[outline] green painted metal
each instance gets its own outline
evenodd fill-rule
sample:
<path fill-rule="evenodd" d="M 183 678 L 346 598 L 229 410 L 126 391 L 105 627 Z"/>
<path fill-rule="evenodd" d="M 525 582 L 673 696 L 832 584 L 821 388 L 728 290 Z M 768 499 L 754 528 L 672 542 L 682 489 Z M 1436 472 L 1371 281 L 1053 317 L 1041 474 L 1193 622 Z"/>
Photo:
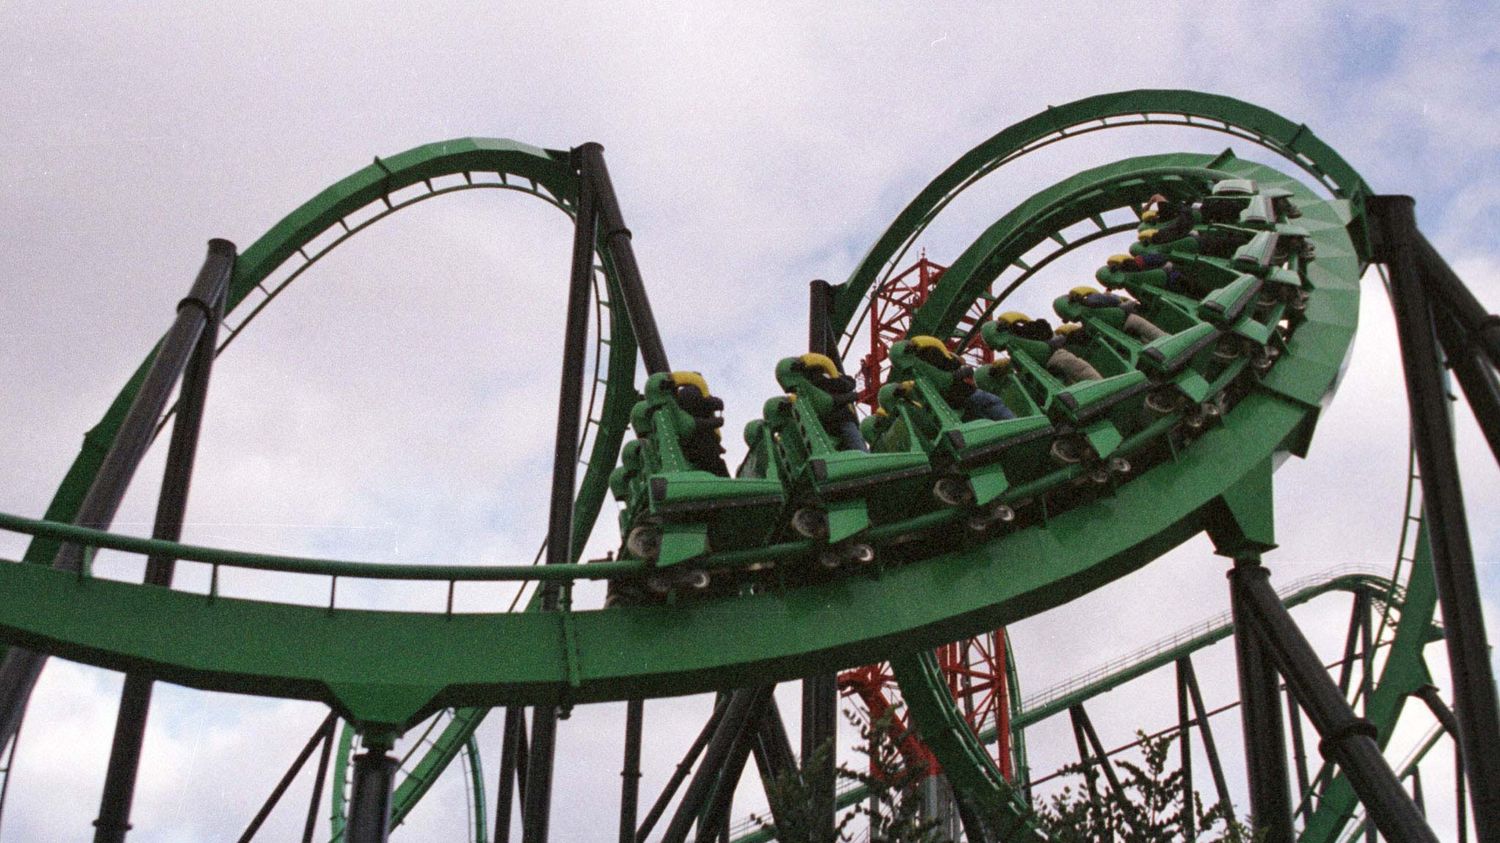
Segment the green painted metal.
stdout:
<path fill-rule="evenodd" d="M 916 318 L 919 328 L 946 335 L 999 271 L 1061 227 L 1140 200 L 1150 182 L 1198 184 L 1221 173 L 1251 178 L 1295 194 L 1319 254 L 1307 276 L 1315 290 L 1305 319 L 1272 372 L 1224 420 L 1177 457 L 1122 485 L 1115 494 L 1050 517 L 1045 527 L 943 548 L 925 560 L 861 576 L 727 599 L 542 614 L 445 615 L 313 608 L 188 594 L 73 576 L 31 565 L 0 565 L 0 587 L 15 597 L 0 605 L 0 640 L 195 687 L 322 700 L 365 727 L 400 729 L 443 707 L 576 702 L 680 694 L 792 677 L 923 649 L 1033 615 L 1118 578 L 1221 519 L 1236 488 L 1254 485 L 1277 453 L 1302 453 L 1348 351 L 1358 312 L 1358 280 L 1368 253 L 1361 210 L 1369 188 L 1345 162 L 1304 127 L 1236 99 L 1183 91 L 1135 91 L 1089 98 L 1023 120 L 970 151 L 919 194 L 878 241 L 835 297 L 833 327 L 846 333 L 869 289 L 952 198 L 979 178 L 1035 148 L 1087 131 L 1146 122 L 1197 126 L 1230 133 L 1277 151 L 1311 174 L 1336 197 L 1328 202 L 1273 170 L 1228 156 L 1168 155 L 1098 167 L 1041 193 L 988 229 L 944 277 Z M 358 209 L 437 176 L 494 170 L 521 179 L 566 211 L 574 189 L 565 154 L 509 142 L 472 139 L 424 146 L 372 165 L 331 187 L 289 216 L 243 254 L 230 292 L 231 308 L 295 253 Z M 583 537 L 596 519 L 635 396 L 633 337 L 611 309 L 609 369 L 603 414 L 577 505 Z M 2 515 L 0 526 L 36 533 L 24 561 L 47 563 L 70 521 L 150 361 L 148 357 L 86 440 L 42 522 Z M 392 567 L 171 546 L 172 555 L 221 554 L 222 563 L 358 577 L 458 579 L 468 566 Z M 807 554 L 810 543 L 784 542 L 714 559 L 720 568 Z M 957 529 L 953 517 L 941 512 L 884 527 L 887 540 L 918 530 Z M 934 679 L 918 660 L 904 660 L 909 696 L 930 692 Z M 631 574 L 631 562 L 558 574 L 563 579 Z M 985 771 L 958 757 L 969 749 L 955 744 L 953 771 L 982 783 Z M 519 566 L 493 566 L 475 579 L 520 577 Z M 174 620 L 171 640 L 160 635 L 163 617 Z M 103 546 L 126 538 L 85 536 Z"/>
<path fill-rule="evenodd" d="M 600 562 L 554 566 L 515 565 L 450 565 L 415 563 L 398 564 L 361 562 L 255 553 L 200 546 L 112 533 L 100 530 L 0 513 L 0 528 L 50 539 L 74 541 L 92 546 L 143 554 L 159 554 L 181 560 L 248 569 L 323 576 L 390 580 L 466 582 L 603 580 L 642 573 L 649 566 L 638 561 Z"/>
<path fill-rule="evenodd" d="M 952 787 L 982 809 L 992 831 L 999 840 L 1046 840 L 1046 836 L 1036 827 L 1031 809 L 1020 795 L 1003 777 L 977 736 L 971 731 L 956 708 L 935 656 L 930 650 L 921 653 L 891 658 L 891 667 L 903 694 L 913 724 L 940 763 Z"/>
<path fill-rule="evenodd" d="M 1422 654 L 1423 648 L 1434 639 L 1430 634 L 1436 607 L 1435 581 L 1432 572 L 1432 557 L 1424 525 L 1419 531 L 1414 559 L 1407 583 L 1407 593 L 1393 639 L 1379 678 L 1365 705 L 1364 716 L 1376 726 L 1376 742 L 1383 750 L 1390 740 L 1406 700 L 1421 686 L 1431 682 Z M 1358 800 L 1346 777 L 1340 774 L 1331 780 L 1306 824 L 1300 839 L 1309 843 L 1326 843 L 1335 840 L 1352 819 Z"/>
<path fill-rule="evenodd" d="M 390 209 L 459 190 L 506 187 L 537 195 L 569 214 L 576 189 L 574 174 L 567 165 L 568 152 L 540 149 L 508 140 L 468 138 L 425 145 L 376 162 L 337 182 L 289 214 L 239 256 L 228 294 L 225 316 L 234 315 L 246 298 L 292 258 L 335 227 L 349 228 L 343 221 L 379 201 Z M 617 455 L 634 401 L 635 341 L 630 326 L 610 309 L 606 324 L 610 347 L 607 387 L 597 435 L 577 501 L 577 529 L 585 537 L 592 528 L 607 489 L 607 474 Z M 155 354 L 154 349 L 119 393 L 99 423 L 85 434 L 84 445 L 46 511 L 45 521 L 70 523 Z M 59 545 L 58 535 L 41 535 L 26 548 L 24 562 L 50 563 Z M 390 194 L 424 183 L 432 192 L 393 204 Z M 466 184 L 437 190 L 431 188 L 431 180 L 461 174 Z M 357 226 L 318 253 L 317 257 L 387 213 L 381 213 Z M 603 259 L 611 301 L 615 299 L 618 288 L 610 261 Z M 497 173 L 503 183 L 476 182 L 473 173 Z M 254 306 L 241 325 L 269 303 L 271 296 Z M 290 277 L 272 292 L 281 292 Z"/>
<path fill-rule="evenodd" d="M 1113 498 L 1097 500 L 1051 518 L 1046 530 L 1025 530 L 884 572 L 880 578 L 851 577 L 789 591 L 710 601 L 571 612 L 567 636 L 561 615 L 444 615 L 318 608 L 203 596 L 75 576 L 37 566 L 0 565 L 0 587 L 15 598 L 0 604 L 0 627 L 6 639 L 75 659 L 196 687 L 323 700 L 354 720 L 400 727 L 444 706 L 553 703 L 566 696 L 577 702 L 692 693 L 744 682 L 782 680 L 833 667 L 879 660 L 892 651 L 927 647 L 1004 625 L 1059 604 L 1134 570 L 1200 530 L 1208 509 L 1224 489 L 1290 440 L 1311 410 L 1264 391 L 1252 395 L 1180 457 L 1122 485 Z M 162 638 L 160 618 L 172 617 L 174 636 Z"/>
<path fill-rule="evenodd" d="M 1303 124 L 1297 124 L 1259 106 L 1224 96 L 1184 90 L 1138 90 L 1093 96 L 1048 109 L 1012 125 L 965 153 L 924 188 L 899 214 L 836 293 L 832 322 L 837 330 L 846 330 L 874 284 L 899 264 L 906 250 L 949 202 L 976 181 L 1030 151 L 1065 138 L 1115 126 L 1132 125 L 1187 125 L 1242 137 L 1281 154 L 1316 177 L 1334 195 L 1350 201 L 1357 224 L 1355 241 L 1360 257 L 1369 254 L 1363 228 L 1363 200 L 1371 191 L 1356 171 Z"/>
<path fill-rule="evenodd" d="M 424 616 L 411 613 L 328 610 L 148 590 L 117 583 L 77 579 L 28 566 L 0 566 L 0 577 L 20 598 L 0 608 L 0 626 L 8 639 L 105 666 L 138 670 L 182 684 L 324 700 L 358 723 L 400 728 L 442 707 L 609 699 L 689 693 L 747 681 L 771 681 L 883 657 L 892 651 L 931 646 L 1042 611 L 1131 571 L 1203 528 L 1216 501 L 1247 472 L 1256 471 L 1269 455 L 1305 441 L 1318 400 L 1328 390 L 1352 334 L 1359 264 L 1331 262 L 1316 280 L 1319 294 L 1276 372 L 1303 366 L 1290 391 L 1268 378 L 1269 389 L 1249 395 L 1228 418 L 1180 457 L 1122 485 L 1117 494 L 1050 518 L 1046 530 L 1025 530 L 884 572 L 879 579 L 852 577 L 788 591 L 720 600 L 534 616 Z M 1320 256 L 1355 253 L 1336 219 L 1318 233 Z M 179 635 L 166 642 L 140 628 L 142 618 L 177 617 Z M 1272 170 L 1233 160 L 1220 168 L 1283 183 Z M 1210 163 L 1205 156 L 1183 156 L 1182 167 Z M 1307 190 L 1287 181 L 1310 206 L 1318 203 Z"/>
<path fill-rule="evenodd" d="M 1024 730 L 1041 721 L 1066 711 L 1073 705 L 1086 702 L 1228 638 L 1233 632 L 1232 622 L 1227 616 L 1214 619 L 1173 636 L 1170 642 L 1150 647 L 1148 653 L 1114 666 L 1101 675 L 1065 683 L 1066 692 L 1053 694 L 1043 691 L 1041 703 L 1022 708 L 1018 684 L 1012 683 L 1014 710 L 1012 716 L 1013 741 L 1024 741 Z M 1397 618 L 1405 617 L 1406 591 L 1399 583 L 1373 573 L 1333 571 L 1313 577 L 1316 581 L 1306 585 L 1296 585 L 1283 593 L 1282 600 L 1290 608 L 1332 593 L 1366 591 L 1382 604 L 1382 612 Z M 1414 634 L 1425 626 L 1427 641 L 1436 640 L 1442 632 L 1434 623 L 1427 595 L 1419 592 L 1410 623 Z M 868 797 L 868 789 L 861 785 L 840 791 L 839 808 L 856 804 Z M 771 832 L 757 831 L 734 839 L 734 843 L 763 843 L 776 838 Z M 987 729 L 977 736 L 979 743 L 987 745 L 996 739 L 995 730 Z M 1013 787 L 1019 791 L 1025 783 L 1019 779 Z M 906 681 L 916 683 L 919 679 L 909 676 Z"/>
<path fill-rule="evenodd" d="M 474 735 L 488 713 L 488 709 L 468 708 L 455 710 L 439 735 L 430 741 L 423 735 L 417 748 L 424 750 L 416 765 L 407 770 L 403 767 L 404 777 L 398 780 L 391 799 L 391 829 L 399 827 L 410 812 L 430 790 L 450 763 L 462 753 L 468 768 L 470 827 L 472 843 L 488 843 L 486 798 L 480 751 Z M 342 840 L 347 826 L 347 792 L 344 786 L 348 770 L 352 769 L 352 746 L 357 731 L 347 722 L 343 728 L 335 761 L 336 776 L 331 801 L 329 843 Z"/>

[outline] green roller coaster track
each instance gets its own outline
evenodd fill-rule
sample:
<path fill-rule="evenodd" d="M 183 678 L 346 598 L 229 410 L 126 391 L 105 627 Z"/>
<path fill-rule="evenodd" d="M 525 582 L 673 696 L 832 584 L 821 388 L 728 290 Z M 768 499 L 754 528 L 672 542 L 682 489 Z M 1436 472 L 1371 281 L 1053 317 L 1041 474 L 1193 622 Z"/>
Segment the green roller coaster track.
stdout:
<path fill-rule="evenodd" d="M 153 359 L 150 354 L 84 440 L 85 444 L 41 520 L 0 514 L 0 528 L 35 535 L 20 564 L 0 564 L 0 638 L 4 643 L 196 688 L 321 701 L 366 734 L 399 734 L 436 711 L 458 712 L 396 796 L 398 810 L 408 809 L 466 744 L 489 707 L 577 703 L 679 695 L 780 681 L 890 657 L 914 719 L 956 787 L 1010 816 L 1006 837 L 1031 835 L 1029 815 L 957 715 L 929 652 L 933 646 L 1031 617 L 1114 581 L 1206 529 L 1224 554 L 1274 547 L 1270 476 L 1285 454 L 1304 455 L 1322 407 L 1336 386 L 1357 325 L 1360 278 L 1371 259 L 1364 210 L 1370 189 L 1353 169 L 1305 126 L 1228 97 L 1182 91 L 1134 91 L 1093 97 L 1046 110 L 1006 129 L 959 158 L 902 210 L 834 296 L 833 329 L 850 340 L 860 328 L 871 290 L 888 278 L 938 213 L 968 186 L 1031 151 L 1078 135 L 1125 126 L 1185 126 L 1221 132 L 1269 149 L 1308 173 L 1328 197 L 1271 168 L 1233 156 L 1178 153 L 1128 159 L 1088 170 L 1045 189 L 996 220 L 957 258 L 913 317 L 911 332 L 964 339 L 964 315 L 991 315 L 1018 285 L 1060 254 L 1133 226 L 1105 222 L 1107 213 L 1139 209 L 1155 192 L 1190 194 L 1228 177 L 1288 191 L 1303 213 L 1299 223 L 1316 249 L 1304 319 L 1276 362 L 1217 424 L 1180 451 L 1101 496 L 1045 517 L 1045 525 L 934 547 L 924 558 L 859 574 L 714 598 L 581 610 L 564 601 L 560 612 L 453 613 L 450 594 L 460 582 L 622 580 L 640 576 L 648 565 L 635 559 L 556 566 L 391 565 L 257 554 L 128 537 L 70 525 Z M 226 312 L 237 321 L 224 345 L 326 251 L 397 209 L 447 192 L 486 187 L 530 192 L 571 214 L 577 187 L 567 154 L 502 140 L 468 139 L 425 145 L 367 166 L 305 203 L 243 252 L 234 270 Z M 329 605 L 316 607 L 174 591 L 53 570 L 49 564 L 64 541 L 199 562 L 219 566 L 319 575 L 330 579 Z M 605 283 L 597 293 L 603 390 L 576 502 L 575 545 L 581 547 L 597 519 L 637 398 L 635 341 L 608 250 L 597 249 Z M 1404 700 L 1426 676 L 1419 653 L 1432 627 L 1431 578 L 1409 579 L 1397 634 L 1369 712 L 1385 743 Z M 370 611 L 336 606 L 336 580 L 349 577 L 448 582 L 450 603 L 428 611 Z M 700 567 L 734 573 L 768 561 L 785 565 L 816 553 L 813 541 L 794 539 L 705 556 Z M 878 525 L 865 535 L 874 546 L 960 529 L 958 513 L 939 511 Z M 1332 783 L 1304 839 L 1332 840 L 1352 812 L 1352 792 L 1340 778 Z M 1170 416 L 1127 437 L 1117 451 L 1127 458 L 1159 446 L 1178 419 Z M 1066 467 L 1007 491 L 1008 501 L 1037 496 L 1074 481 L 1079 469 Z M 1059 233 L 1082 222 L 1096 229 L 1070 242 Z M 1108 679 L 1111 687 L 1150 667 L 1142 663 Z M 1059 247 L 1042 260 L 1022 258 L 1050 241 Z M 1183 645 L 1189 651 L 1223 636 L 1218 630 Z M 160 635 L 162 617 L 172 617 L 174 635 Z M 332 231 L 335 242 L 309 254 Z"/>

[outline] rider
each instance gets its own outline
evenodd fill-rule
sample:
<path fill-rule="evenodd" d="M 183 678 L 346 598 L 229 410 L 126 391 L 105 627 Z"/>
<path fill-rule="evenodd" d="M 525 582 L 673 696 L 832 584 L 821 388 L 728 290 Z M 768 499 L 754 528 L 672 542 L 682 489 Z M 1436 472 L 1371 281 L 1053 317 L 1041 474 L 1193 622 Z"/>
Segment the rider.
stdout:
<path fill-rule="evenodd" d="M 703 376 L 699 372 L 679 371 L 670 374 L 674 387 L 673 396 L 675 403 L 693 419 L 692 430 L 684 436 L 681 443 L 683 454 L 694 468 L 727 478 L 730 473 L 723 458 L 720 429 L 724 422 L 722 417 L 723 401 L 711 394 Z"/>
<path fill-rule="evenodd" d="M 1069 302 L 1088 308 L 1118 308 L 1124 312 L 1123 328 L 1128 334 L 1144 343 L 1149 343 L 1166 335 L 1165 331 L 1138 314 L 1139 303 L 1115 294 L 1102 292 L 1089 286 L 1079 286 L 1070 290 L 1068 297 Z"/>
<path fill-rule="evenodd" d="M 820 419 L 826 429 L 839 440 L 841 450 L 851 450 L 868 452 L 869 448 L 860 432 L 859 423 L 853 407 L 857 400 L 856 383 L 852 377 L 841 373 L 831 358 L 821 353 L 809 353 L 801 356 L 793 367 L 802 370 L 812 386 L 828 394 L 833 403 L 833 410 L 825 417 Z"/>
<path fill-rule="evenodd" d="M 1070 384 L 1085 380 L 1103 380 L 1102 375 L 1087 361 L 1065 348 L 1067 337 L 1056 335 L 1047 319 L 1032 319 L 1023 313 L 1013 311 L 1001 315 L 998 321 L 1005 330 L 1020 341 L 1019 349 L 1033 358 L 1042 361 L 1046 369 Z"/>
<path fill-rule="evenodd" d="M 938 369 L 953 374 L 951 384 L 944 390 L 943 397 L 953 408 L 961 408 L 966 418 L 973 419 L 982 418 L 996 421 L 1014 419 L 1015 415 L 999 396 L 976 387 L 974 383 L 973 368 L 967 365 L 940 340 L 930 336 L 915 336 L 910 341 L 916 357 Z"/>

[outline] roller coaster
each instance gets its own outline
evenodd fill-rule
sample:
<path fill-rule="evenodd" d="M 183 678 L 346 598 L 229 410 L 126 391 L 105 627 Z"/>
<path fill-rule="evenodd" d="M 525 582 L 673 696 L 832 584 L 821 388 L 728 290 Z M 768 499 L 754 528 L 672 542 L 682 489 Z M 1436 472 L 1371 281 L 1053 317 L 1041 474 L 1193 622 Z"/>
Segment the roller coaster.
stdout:
<path fill-rule="evenodd" d="M 1191 655 L 1221 639 L 1234 641 L 1250 816 L 1264 840 L 1439 839 L 1424 815 L 1419 761 L 1439 739 L 1455 743 L 1457 836 L 1500 841 L 1500 726 L 1447 404 L 1447 365 L 1500 458 L 1500 330 L 1417 228 L 1410 198 L 1380 195 L 1307 127 L 1240 100 L 1189 91 L 1139 90 L 1049 107 L 962 154 L 900 212 L 842 284 L 811 283 L 808 349 L 776 365 L 777 392 L 743 431 L 748 456 L 732 474 L 718 455 L 722 405 L 698 374 L 669 364 L 600 145 L 550 151 L 507 140 L 461 138 L 378 159 L 307 201 L 243 251 L 218 239 L 167 331 L 92 429 L 41 519 L 0 513 L 0 528 L 33 537 L 22 558 L 0 566 L 0 728 L 6 779 L 26 775 L 20 731 L 37 678 L 52 655 L 126 674 L 94 840 L 126 840 L 153 683 L 323 703 L 329 713 L 239 839 L 252 840 L 302 767 L 319 756 L 304 840 L 384 841 L 459 758 L 471 804 L 458 839 L 508 841 L 515 816 L 526 843 L 548 840 L 558 720 L 576 705 L 626 700 L 619 840 L 772 840 L 786 809 L 768 786 L 771 824 L 732 826 L 734 791 L 752 760 L 765 781 L 806 775 L 824 840 L 832 840 L 836 812 L 866 797 L 813 774 L 818 747 L 833 740 L 840 687 L 868 711 L 899 709 L 902 735 L 951 788 L 955 841 L 1046 840 L 1035 817 L 1024 730 L 1049 717 L 1069 715 L 1090 786 L 1118 781 L 1084 704 L 1155 670 L 1175 669 L 1181 761 L 1189 793 L 1195 729 L 1219 799 L 1233 802 L 1199 686 Z M 213 361 L 286 289 L 329 252 L 397 211 L 442 195 L 480 188 L 529 194 L 570 215 L 574 232 L 547 541 L 536 565 L 388 564 L 276 555 L 179 542 Z M 1395 571 L 1340 571 L 1277 591 L 1260 559 L 1276 546 L 1271 494 L 1274 468 L 1306 451 L 1352 347 L 1363 276 L 1378 268 L 1395 308 L 1412 414 L 1412 479 Z M 1228 561 L 1230 612 L 1042 694 L 1024 698 L 1003 628 L 1117 581 L 1202 532 Z M 1056 182 L 1001 216 L 892 312 L 887 306 L 924 231 L 966 189 L 1027 154 L 1084 135 L 1136 125 L 1211 130 L 1282 157 L 1299 178 L 1234 154 L 1162 153 L 1105 163 Z M 645 699 L 714 692 L 713 714 L 645 817 L 638 790 Z M 1095 286 L 1054 290 L 1057 325 L 1007 307 L 1013 293 L 1064 254 L 1131 237 L 1129 248 L 1099 260 Z M 111 532 L 111 522 L 145 452 L 170 425 L 166 470 L 151 538 Z M 1285 608 L 1339 592 L 1354 596 L 1344 657 L 1329 673 Z M 444 585 L 446 602 L 396 611 L 341 607 L 338 585 L 351 579 Z M 327 603 L 308 605 L 221 594 L 224 569 L 318 577 Z M 524 583 L 531 597 L 522 611 L 457 612 L 454 595 L 472 583 Z M 1403 765 L 1386 760 L 1398 719 L 1415 697 L 1440 725 Z M 476 729 L 495 708 L 505 712 L 499 788 L 486 788 Z M 582 557 L 609 494 L 618 502 L 619 549 L 603 560 Z M 101 548 L 146 557 L 144 583 L 96 576 L 91 562 Z M 772 693 L 780 682 L 802 681 L 801 766 Z M 1437 639 L 1446 644 L 1453 688 L 1435 689 L 1423 653 Z M 575 606 L 575 584 L 607 581 L 605 606 Z M 865 330 L 885 337 L 850 377 L 843 372 Z M 171 587 L 180 565 L 208 568 L 202 592 Z M 1322 767 L 1310 770 L 1303 723 L 1315 730 Z"/>

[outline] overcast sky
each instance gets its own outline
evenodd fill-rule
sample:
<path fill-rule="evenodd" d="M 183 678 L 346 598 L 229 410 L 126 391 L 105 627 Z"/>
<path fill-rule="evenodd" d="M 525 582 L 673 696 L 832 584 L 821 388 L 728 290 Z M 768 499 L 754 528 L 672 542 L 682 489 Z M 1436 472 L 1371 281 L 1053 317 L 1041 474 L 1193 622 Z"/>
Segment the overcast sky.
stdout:
<path fill-rule="evenodd" d="M 453 136 L 507 137 L 550 148 L 602 142 L 674 366 L 701 370 L 725 398 L 732 458 L 741 428 L 776 389 L 770 370 L 804 341 L 807 280 L 843 280 L 886 224 L 927 181 L 975 143 L 1050 104 L 1133 87 L 1189 87 L 1248 99 L 1309 125 L 1382 191 L 1414 194 L 1421 226 L 1486 304 L 1500 302 L 1500 181 L 1499 22 L 1487 4 L 1163 4 L 833 4 L 708 10 L 700 4 L 227 4 L 214 8 L 125 3 L 0 4 L 0 373 L 0 510 L 39 517 L 88 430 L 166 325 L 214 236 L 247 246 L 288 211 L 373 158 Z M 383 222 L 311 270 L 218 361 L 185 540 L 251 549 L 386 561 L 527 562 L 542 532 L 570 231 L 562 214 L 525 198 L 477 191 L 428 203 Z M 1280 583 L 1339 564 L 1389 565 L 1401 516 L 1406 433 L 1400 366 L 1384 296 L 1370 280 L 1349 372 L 1306 461 L 1290 461 L 1276 477 L 1281 547 L 1266 560 Z M 317 706 L 161 688 L 151 720 L 132 841 L 216 840 L 236 836 L 324 712 Z M 1013 629 L 1024 686 L 1034 691 L 1225 609 L 1224 563 L 1197 540 L 1123 582 Z M 54 661 L 34 697 L 0 840 L 89 840 L 120 683 L 117 675 Z M 1222 150 L 1225 135 L 1120 130 L 1049 148 L 967 193 L 919 245 L 943 263 L 1019 200 L 1072 172 L 1137 153 Z M 593 706 L 562 725 L 554 840 L 591 840 L 612 835 L 620 740 L 618 706 Z M 1498 490 L 1493 462 L 1459 411 L 1471 528 L 1493 607 Z M 709 707 L 703 698 L 649 704 L 645 797 L 652 798 Z M 1107 743 L 1170 720 L 1170 697 L 1149 682 L 1099 703 Z M 445 780 L 401 833 L 409 840 L 457 839 L 462 786 Z M 149 459 L 116 524 L 124 532 L 148 533 L 162 449 Z M 1032 284 L 1037 308 L 1112 250 L 1103 245 Z M 1232 660 L 1222 646 L 1202 659 L 1210 706 L 1234 698 Z M 1335 646 L 1347 606 L 1335 600 L 1298 613 L 1321 646 Z M 284 839 L 299 829 L 309 783 L 304 775 L 265 839 Z M 1040 730 L 1031 743 L 1037 770 L 1069 760 L 1064 733 Z M 227 580 L 236 593 L 299 595 L 300 584 Z M 480 732 L 492 780 L 499 734 L 493 722 Z M 1 534 L 0 556 L 15 558 L 25 543 Z M 115 560 L 103 573 L 139 577 L 138 566 Z M 607 515 L 592 547 L 617 542 Z"/>

